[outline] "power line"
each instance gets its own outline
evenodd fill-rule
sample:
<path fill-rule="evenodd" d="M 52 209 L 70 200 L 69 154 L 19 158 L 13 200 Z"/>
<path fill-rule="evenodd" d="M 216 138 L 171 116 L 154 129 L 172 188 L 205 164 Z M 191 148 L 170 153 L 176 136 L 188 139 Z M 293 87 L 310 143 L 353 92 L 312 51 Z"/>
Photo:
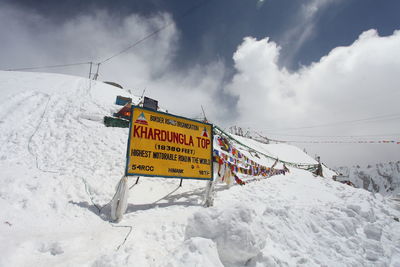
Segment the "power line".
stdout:
<path fill-rule="evenodd" d="M 57 68 L 73 66 L 82 65 L 91 64 L 91 62 L 81 62 L 77 63 L 64 64 L 56 65 L 40 66 L 28 67 L 22 68 L 8 69 L 5 71 L 14 71 L 29 70 L 40 69 Z"/>
<path fill-rule="evenodd" d="M 270 138 L 263 135 L 255 131 L 252 131 L 256 134 L 261 138 L 268 143 L 272 142 L 279 143 L 291 143 L 314 144 L 395 144 L 399 145 L 400 143 L 400 139 L 396 140 L 389 140 L 384 137 L 381 135 L 377 138 L 366 140 L 356 140 L 352 139 L 348 140 L 339 140 L 335 139 L 327 140 L 291 140 L 279 140 Z M 306 136 L 309 137 L 343 137 L 341 138 L 348 137 L 358 137 L 356 136 Z M 304 136 L 287 135 L 287 136 L 302 137 L 306 137 Z M 360 137 L 365 136 L 375 136 L 373 135 L 360 135 Z M 400 134 L 395 134 L 396 136 L 400 136 Z M 387 135 L 388 136 L 392 134 Z"/>
<path fill-rule="evenodd" d="M 105 63 L 113 58 L 118 56 L 126 52 L 134 47 L 156 35 L 158 33 L 164 30 L 174 24 L 174 21 L 171 21 L 147 35 L 132 44 L 118 52 L 99 62 L 99 64 Z M 211 0 L 203 0 L 198 4 L 193 6 L 177 17 L 177 20 L 185 17 L 196 10 L 197 9 L 204 5 L 207 2 Z"/>
<path fill-rule="evenodd" d="M 398 140 L 279 140 L 268 138 L 256 132 L 254 132 L 262 138 L 270 142 L 270 141 L 278 143 L 298 143 L 319 144 L 395 144 L 399 145 L 400 143 L 400 139 Z"/>
<path fill-rule="evenodd" d="M 99 69 L 100 64 L 104 63 L 126 52 L 134 47 L 156 35 L 158 33 L 164 30 L 174 24 L 174 21 L 171 21 L 147 35 L 125 48 L 120 51 L 97 63 L 89 62 L 82 62 L 66 64 L 53 65 L 43 66 L 38 66 L 19 68 L 8 69 L 5 71 L 14 71 L 31 70 L 40 69 L 57 68 L 73 66 L 88 64 L 96 64 Z M 185 17 L 211 0 L 204 0 L 197 4 L 193 6 L 177 17 L 177 20 Z M 98 69 L 95 76 L 98 77 Z"/>
<path fill-rule="evenodd" d="M 299 143 L 318 144 L 395 144 L 399 145 L 400 144 L 400 140 L 369 140 L 349 141 L 342 141 L 330 140 L 316 141 L 312 141 L 292 140 L 278 140 L 268 139 L 274 142 L 285 143 Z"/>
<path fill-rule="evenodd" d="M 366 137 L 381 137 L 396 136 L 400 136 L 400 133 L 381 134 L 373 134 L 355 135 L 299 135 L 281 134 L 277 134 L 265 132 L 263 132 L 261 133 L 266 134 L 276 136 L 280 136 L 299 137 L 312 137 L 310 138 L 319 137 L 338 138 L 347 138 Z"/>
<path fill-rule="evenodd" d="M 104 60 L 99 62 L 99 64 L 102 63 L 104 63 L 108 61 L 117 56 L 122 54 L 139 44 L 155 35 L 168 27 L 174 23 L 172 22 L 171 22 L 167 24 L 153 32 L 139 40 L 131 45 L 120 51 L 111 56 Z"/>
<path fill-rule="evenodd" d="M 113 58 L 118 56 L 126 52 L 132 48 L 143 42 L 148 39 L 165 29 L 169 27 L 169 26 L 173 24 L 173 22 L 169 22 L 171 23 L 168 23 L 162 27 L 153 32 L 139 40 L 134 43 L 133 44 L 118 52 L 104 60 L 100 61 L 99 64 L 104 63 L 112 59 Z"/>
<path fill-rule="evenodd" d="M 374 122 L 383 120 L 400 119 L 400 113 L 396 113 L 396 114 L 385 115 L 367 118 L 354 120 L 342 121 L 332 123 L 309 126 L 299 127 L 275 129 L 269 129 L 272 131 L 294 130 L 303 129 L 307 129 L 325 127 L 333 126 L 343 124 L 359 122 Z M 398 117 L 393 117 L 396 116 Z M 373 120 L 375 121 L 370 121 Z"/>

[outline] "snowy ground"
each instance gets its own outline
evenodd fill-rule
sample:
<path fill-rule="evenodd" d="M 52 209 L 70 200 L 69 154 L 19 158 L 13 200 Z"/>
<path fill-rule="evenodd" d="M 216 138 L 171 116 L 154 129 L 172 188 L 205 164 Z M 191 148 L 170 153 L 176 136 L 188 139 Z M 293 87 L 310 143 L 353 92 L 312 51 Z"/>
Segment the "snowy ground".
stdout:
<path fill-rule="evenodd" d="M 244 186 L 217 184 L 214 208 L 205 208 L 201 206 L 205 181 L 184 181 L 181 188 L 177 179 L 143 178 L 131 189 L 127 213 L 119 224 L 109 223 L 110 207 L 106 205 L 114 194 L 116 185 L 124 171 L 128 129 L 106 128 L 102 123 L 103 116 L 112 114 L 116 108 L 113 104 L 116 94 L 127 95 L 120 89 L 82 78 L 51 74 L 0 72 L 0 266 L 274 266 L 400 266 L 400 210 L 396 203 L 379 195 L 344 185 L 327 178 L 316 177 L 305 171 L 294 169 L 288 174 L 261 180 L 253 180 Z M 241 140 L 249 146 L 261 149 L 284 160 L 291 160 L 300 163 L 313 163 L 313 159 L 292 147 L 262 146 L 250 140 Z M 130 186 L 136 181 L 131 178 Z"/>

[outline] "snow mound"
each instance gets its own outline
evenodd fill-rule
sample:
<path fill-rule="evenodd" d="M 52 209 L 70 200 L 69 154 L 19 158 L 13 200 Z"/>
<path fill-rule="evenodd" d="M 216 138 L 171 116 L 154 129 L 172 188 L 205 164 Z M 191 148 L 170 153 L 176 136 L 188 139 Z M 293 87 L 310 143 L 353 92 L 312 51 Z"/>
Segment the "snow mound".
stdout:
<path fill-rule="evenodd" d="M 374 195 L 364 190 L 354 188 L 290 167 L 290 172 L 267 179 L 248 177 L 249 182 L 245 186 L 217 184 L 214 208 L 203 208 L 202 203 L 206 182 L 186 179 L 180 188 L 178 179 L 149 178 L 129 179 L 130 190 L 126 214 L 119 224 L 110 223 L 110 201 L 114 195 L 116 186 L 124 172 L 128 129 L 104 127 L 102 118 L 115 112 L 119 107 L 114 104 L 116 95 L 132 97 L 135 104 L 140 100 L 118 88 L 103 83 L 65 75 L 0 71 L 0 183 L 0 266 L 250 266 L 338 266 L 400 266 L 399 206 L 380 195 Z M 237 137 L 245 146 L 280 159 L 299 163 L 316 164 L 314 160 L 295 147 L 284 145 L 264 145 L 253 140 Z M 242 149 L 243 154 L 251 160 L 265 166 L 271 166 L 274 161 Z"/>
<path fill-rule="evenodd" d="M 298 170 L 294 175 L 273 177 L 269 180 L 250 184 L 246 187 L 234 188 L 229 194 L 221 191 L 219 202 L 212 208 L 198 211 L 191 218 L 186 229 L 186 240 L 198 237 L 209 239 L 216 243 L 221 262 L 226 266 L 335 266 L 339 263 L 344 266 L 394 266 L 398 263 L 400 250 L 396 244 L 399 240 L 400 225 L 394 218 L 394 214 L 386 206 L 386 200 L 381 197 L 374 198 L 369 192 L 352 188 L 330 180 L 318 178 Z M 393 233 L 397 233 L 397 237 L 393 239 Z"/>
<path fill-rule="evenodd" d="M 300 149 L 292 145 L 284 144 L 265 144 L 260 142 L 256 140 L 250 139 L 240 136 L 231 134 L 235 139 L 243 143 L 257 151 L 267 155 L 273 158 L 278 158 L 283 161 L 300 164 L 318 164 L 318 162 L 314 159 L 305 153 Z"/>
<path fill-rule="evenodd" d="M 194 237 L 188 239 L 184 241 L 182 245 L 177 249 L 172 258 L 166 265 L 168 267 L 176 267 L 199 266 L 209 266 L 220 267 L 224 266 L 221 262 L 219 258 L 217 249 L 215 243 L 209 239 L 198 237 Z"/>
<path fill-rule="evenodd" d="M 219 254 L 222 262 L 226 265 L 239 264 L 245 264 L 247 260 L 257 256 L 265 245 L 265 240 L 261 230 L 262 222 L 253 209 L 249 209 L 244 205 L 239 203 L 235 203 L 225 209 L 209 209 L 195 213 L 193 217 L 189 220 L 186 235 L 187 238 L 200 237 L 213 240 L 217 245 Z"/>

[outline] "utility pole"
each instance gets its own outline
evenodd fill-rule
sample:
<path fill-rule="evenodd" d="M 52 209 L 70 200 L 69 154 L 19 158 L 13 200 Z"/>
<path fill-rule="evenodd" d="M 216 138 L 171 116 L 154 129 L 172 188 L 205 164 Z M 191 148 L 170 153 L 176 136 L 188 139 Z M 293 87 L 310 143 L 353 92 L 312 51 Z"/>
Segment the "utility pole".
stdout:
<path fill-rule="evenodd" d="M 93 80 L 97 80 L 99 71 L 99 68 L 101 63 L 97 63 L 97 69 L 95 74 Z"/>
<path fill-rule="evenodd" d="M 92 66 L 93 62 L 90 62 L 90 66 L 89 75 L 89 80 L 91 78 L 92 70 Z"/>

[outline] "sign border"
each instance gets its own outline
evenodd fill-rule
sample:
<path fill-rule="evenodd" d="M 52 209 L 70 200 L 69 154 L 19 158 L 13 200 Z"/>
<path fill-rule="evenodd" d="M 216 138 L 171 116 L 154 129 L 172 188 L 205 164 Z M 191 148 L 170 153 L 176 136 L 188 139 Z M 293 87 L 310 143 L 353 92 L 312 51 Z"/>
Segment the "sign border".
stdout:
<path fill-rule="evenodd" d="M 157 111 L 150 109 L 142 107 L 132 105 L 131 107 L 131 111 L 129 127 L 129 132 L 127 148 L 126 159 L 125 176 L 142 176 L 146 177 L 165 178 L 170 178 L 189 179 L 198 180 L 213 181 L 214 179 L 214 169 L 213 164 L 214 166 L 213 157 L 213 147 L 214 139 L 213 128 L 213 124 L 203 122 L 192 119 L 186 118 L 181 116 L 175 115 L 169 113 Z M 135 108 L 149 111 L 178 118 L 181 119 L 192 121 L 198 123 L 205 124 L 211 126 L 211 147 L 210 156 L 211 164 L 210 168 L 211 174 L 211 178 L 188 177 L 174 176 L 168 176 L 154 175 L 134 173 L 128 173 L 129 151 L 130 151 L 131 137 L 132 126 L 134 110 Z"/>

